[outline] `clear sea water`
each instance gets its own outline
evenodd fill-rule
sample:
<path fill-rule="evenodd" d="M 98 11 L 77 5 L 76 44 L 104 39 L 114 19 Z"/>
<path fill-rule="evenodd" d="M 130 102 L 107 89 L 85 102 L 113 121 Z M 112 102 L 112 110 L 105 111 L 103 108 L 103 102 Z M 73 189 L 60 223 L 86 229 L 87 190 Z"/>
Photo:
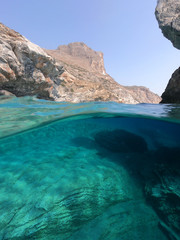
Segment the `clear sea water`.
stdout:
<path fill-rule="evenodd" d="M 144 104 L 128 105 L 111 102 L 106 103 L 98 102 L 74 104 L 68 103 L 60 103 L 36 99 L 32 97 L 14 98 L 1 97 L 0 102 L 0 240 L 25 240 L 29 239 L 58 240 L 77 240 L 81 239 L 94 240 L 149 240 L 180 239 L 180 114 L 180 105 Z"/>

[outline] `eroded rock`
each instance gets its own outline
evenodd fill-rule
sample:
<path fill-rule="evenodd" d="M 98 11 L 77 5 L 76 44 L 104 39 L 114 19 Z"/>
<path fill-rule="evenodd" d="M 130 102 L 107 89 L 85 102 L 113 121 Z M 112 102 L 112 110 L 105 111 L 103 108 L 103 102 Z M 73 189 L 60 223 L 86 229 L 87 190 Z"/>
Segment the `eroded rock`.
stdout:
<path fill-rule="evenodd" d="M 55 62 L 52 57 L 48 56 L 40 47 L 34 44 L 29 41 L 24 37 L 15 31 L 10 29 L 1 23 L 0 26 L 0 84 L 0 89 L 8 91 L 19 97 L 20 96 L 28 96 L 37 95 L 39 98 L 56 100 L 60 96 L 56 90 L 58 87 L 60 80 L 60 75 L 62 74 L 63 70 L 62 66 L 56 63 Z"/>
<path fill-rule="evenodd" d="M 119 84 L 109 75 L 106 72 L 104 65 L 103 53 L 95 51 L 90 48 L 85 44 L 81 42 L 76 42 L 66 45 L 59 46 L 56 50 L 44 50 L 49 54 L 55 58 L 61 65 L 63 65 L 66 71 L 63 75 L 64 79 L 66 82 L 66 92 L 71 91 L 71 96 L 69 95 L 67 96 L 67 100 L 77 102 L 80 97 L 82 101 L 113 101 L 123 103 L 133 104 L 140 103 L 159 103 L 161 99 L 158 95 L 151 92 L 148 88 L 136 86 L 129 87 L 123 86 Z"/>
<path fill-rule="evenodd" d="M 179 49 L 180 49 L 180 33 L 179 35 L 180 29 L 180 4 L 179 0 L 158 0 L 158 2 L 155 13 L 160 27 L 164 36 L 171 41 L 174 46 L 175 47 Z"/>
<path fill-rule="evenodd" d="M 180 49 L 180 1 L 178 0 L 158 0 L 158 2 L 155 13 L 159 26 L 162 31 L 163 35 L 172 42 L 173 46 L 177 48 L 178 49 Z M 180 103 L 180 69 L 177 69 L 173 74 L 163 94 L 162 95 L 162 103 Z"/>
<path fill-rule="evenodd" d="M 180 103 L 180 68 L 178 68 L 172 75 L 171 79 L 170 79 L 166 88 L 163 94 L 162 95 L 162 99 L 161 103 Z"/>
<path fill-rule="evenodd" d="M 163 165 L 159 165 L 154 171 L 154 173 L 156 177 L 147 184 L 145 190 L 146 193 L 151 205 L 152 205 L 157 212 L 161 219 L 162 219 L 161 226 L 167 233 L 170 239 L 174 239 L 178 240 L 179 239 L 180 231 L 180 191 L 179 187 L 180 181 L 180 174 L 177 170 L 172 170 L 169 166 Z"/>
<path fill-rule="evenodd" d="M 123 103 L 128 103 L 135 104 L 141 102 L 159 103 L 160 97 L 152 93 L 148 90 L 151 96 L 150 98 L 141 91 L 137 94 L 143 96 L 140 98 L 135 97 L 129 89 L 127 89 L 116 82 L 106 73 L 104 66 L 103 53 L 94 51 L 83 43 L 72 43 L 66 46 L 59 46 L 57 50 L 44 50 L 38 46 L 32 43 L 20 34 L 0 23 L 0 90 L 6 90 L 18 97 L 23 96 L 32 96 L 36 95 L 38 98 L 47 99 L 58 101 L 75 102 L 104 101 L 113 101 Z M 58 64 L 54 58 L 59 62 Z"/>

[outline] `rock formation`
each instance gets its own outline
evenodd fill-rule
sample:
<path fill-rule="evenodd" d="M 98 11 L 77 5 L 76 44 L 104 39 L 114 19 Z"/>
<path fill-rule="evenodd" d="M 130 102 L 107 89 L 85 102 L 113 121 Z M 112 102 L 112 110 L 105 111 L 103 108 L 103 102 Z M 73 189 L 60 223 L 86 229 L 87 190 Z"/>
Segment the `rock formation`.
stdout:
<path fill-rule="evenodd" d="M 54 61 L 54 59 L 47 54 L 38 46 L 34 44 L 29 41 L 24 37 L 15 31 L 10 29 L 2 24 L 0 24 L 0 90 L 5 90 L 10 92 L 19 97 L 20 96 L 31 95 L 29 96 L 36 95 L 40 98 L 56 100 L 59 97 L 58 92 L 58 88 L 61 82 L 60 76 L 63 72 L 62 66 L 61 66 Z"/>
<path fill-rule="evenodd" d="M 153 171 L 155 176 L 150 178 L 148 183 L 146 183 L 145 192 L 149 201 L 154 208 L 161 219 L 160 224 L 162 228 L 167 234 L 169 238 L 167 239 L 172 239 L 179 240 L 180 232 L 180 190 L 179 186 L 180 182 L 180 178 L 179 157 L 180 151 L 179 147 L 175 148 L 161 147 L 155 153 L 153 157 L 157 161 L 156 166 Z"/>
<path fill-rule="evenodd" d="M 132 91 L 120 85 L 111 78 L 105 71 L 102 53 L 94 51 L 83 43 L 73 43 L 66 46 L 61 46 L 56 50 L 44 50 L 38 46 L 32 43 L 20 34 L 0 23 L 0 86 L 1 94 L 9 92 L 18 97 L 30 95 L 28 96 L 36 95 L 38 98 L 47 99 L 58 101 L 77 102 L 94 101 L 112 101 L 126 103 L 150 102 L 157 103 L 161 100 L 156 94 L 151 93 L 148 89 L 146 91 L 151 95 L 150 99 L 147 94 L 145 97 L 135 97 Z M 57 60 L 57 63 L 54 59 L 54 56 Z"/>
<path fill-rule="evenodd" d="M 95 144 L 91 145 L 94 134 L 110 128 L 113 130 L 114 124 L 110 121 L 100 122 L 98 123 L 96 118 L 92 119 L 78 119 L 78 121 L 69 118 L 67 121 L 56 121 L 51 124 L 46 125 L 4 138 L 0 139 L 0 240 L 77 240 L 81 239 L 98 240 L 115 240 L 119 239 L 138 240 L 168 240 L 158 226 L 159 218 L 151 207 L 146 204 L 143 192 L 132 168 L 129 170 L 123 164 L 129 159 L 127 163 L 128 168 L 132 163 L 139 169 L 138 163 L 141 156 L 143 165 L 141 163 L 143 173 L 149 162 L 142 153 L 136 153 L 120 154 L 113 159 L 113 153 L 109 153 Z M 79 146 L 73 144 L 77 143 L 77 137 L 81 137 L 83 145 L 79 140 Z M 139 141 L 139 137 L 135 135 L 135 139 Z M 141 149 L 144 150 L 143 144 L 141 144 Z M 109 141 L 113 137 L 111 133 Z M 117 124 L 117 118 L 114 119 Z M 115 139 L 119 139 L 115 135 Z"/>
<path fill-rule="evenodd" d="M 168 84 L 166 88 L 164 93 L 162 95 L 162 101 L 160 102 L 165 103 L 180 103 L 180 68 L 178 68 L 172 75 L 171 79 L 170 79 Z"/>
<path fill-rule="evenodd" d="M 82 42 L 74 42 L 76 43 L 71 43 L 67 45 L 62 45 L 57 48 L 58 51 L 54 50 L 55 51 L 52 50 L 53 53 L 56 58 L 65 62 L 67 62 L 73 65 L 81 66 L 82 68 L 87 70 L 91 72 L 98 72 L 101 74 L 102 74 L 106 75 L 106 71 L 104 67 L 103 53 L 95 51 L 90 48 L 85 44 Z"/>
<path fill-rule="evenodd" d="M 152 92 L 147 88 L 143 86 L 124 86 L 125 89 L 128 90 L 135 100 L 140 103 L 159 103 L 160 101 L 160 97 L 156 94 L 155 94 Z"/>
<path fill-rule="evenodd" d="M 155 13 L 160 27 L 164 36 L 171 41 L 174 46 L 178 49 L 180 49 L 180 1 L 178 0 L 159 0 L 156 9 Z M 164 93 L 162 95 L 162 103 L 180 103 L 180 71 L 178 68 L 173 74 L 166 88 Z"/>
<path fill-rule="evenodd" d="M 180 33 L 179 35 L 180 27 L 180 4 L 179 0 L 158 0 L 158 2 L 155 13 L 160 27 L 164 36 L 169 39 L 176 48 L 180 49 Z"/>
<path fill-rule="evenodd" d="M 77 42 L 66 45 L 60 46 L 55 50 L 44 50 L 49 54 L 55 58 L 66 70 L 65 77 L 67 79 L 71 79 L 72 83 L 67 82 L 66 86 L 70 84 L 68 88 L 74 93 L 68 101 L 73 101 L 73 98 L 78 100 L 80 93 L 81 95 L 82 101 L 92 101 L 93 98 L 96 101 L 111 101 L 127 103 L 140 103 L 144 102 L 149 103 L 159 103 L 160 101 L 159 96 L 153 93 L 148 89 L 144 87 L 129 87 L 123 86 L 114 81 L 112 77 L 106 73 L 104 66 L 103 53 L 97 52 L 93 50 L 83 43 Z"/>

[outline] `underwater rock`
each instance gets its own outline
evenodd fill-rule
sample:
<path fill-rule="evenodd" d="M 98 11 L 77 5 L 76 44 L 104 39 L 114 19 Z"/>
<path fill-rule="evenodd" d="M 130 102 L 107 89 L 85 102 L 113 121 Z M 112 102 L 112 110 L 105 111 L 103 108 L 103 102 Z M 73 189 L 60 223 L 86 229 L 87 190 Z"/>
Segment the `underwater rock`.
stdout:
<path fill-rule="evenodd" d="M 180 176 L 178 172 L 170 170 L 167 166 L 159 166 L 158 168 L 154 170 L 154 174 L 156 175 L 156 180 L 155 178 L 149 182 L 150 183 L 146 185 L 145 191 L 146 190 L 147 197 L 151 204 L 157 212 L 159 216 L 162 220 L 161 226 L 165 229 L 171 239 L 179 239 L 179 238 L 175 236 L 180 236 L 180 187 L 179 189 L 180 183 Z"/>
<path fill-rule="evenodd" d="M 123 152 L 128 153 L 135 152 L 142 153 L 147 151 L 148 150 L 146 142 L 142 137 L 130 132 L 120 129 L 115 129 L 117 130 L 109 131 L 102 131 L 96 134 L 94 138 L 97 143 L 102 147 L 113 152 Z"/>
<path fill-rule="evenodd" d="M 156 162 L 156 164 L 152 170 L 154 175 L 149 176 L 149 181 L 146 182 L 145 192 L 147 196 L 148 201 L 154 208 L 161 219 L 161 226 L 164 230 L 170 239 L 175 240 L 173 239 L 179 240 L 180 232 L 180 171 L 179 164 L 180 148 L 174 148 L 162 147 L 157 150 L 154 154 L 154 158 Z"/>
<path fill-rule="evenodd" d="M 73 131 L 69 122 L 65 125 L 56 124 L 42 128 L 36 129 L 14 136 L 3 139 L 1 139 L 0 144 L 1 155 L 0 156 L 0 206 L 0 239 L 7 240 L 22 240 L 29 239 L 33 240 L 56 239 L 67 240 L 74 232 L 79 230 L 82 226 L 103 213 L 108 208 L 118 203 L 133 200 L 138 191 L 134 192 L 134 187 L 125 169 L 113 163 L 97 158 L 96 151 L 88 150 L 80 151 L 78 147 L 69 146 L 69 142 L 63 147 L 68 138 L 68 133 Z M 40 139 L 46 140 L 40 143 Z"/>
<path fill-rule="evenodd" d="M 154 210 L 145 200 L 144 187 L 148 179 L 153 180 L 152 187 L 161 183 L 161 179 L 157 179 L 157 184 L 152 173 L 155 165 L 153 157 L 157 156 L 161 162 L 167 155 L 167 163 L 170 156 L 179 156 L 178 150 L 174 154 L 174 149 L 162 149 L 158 153 L 147 149 L 146 141 L 138 135 L 128 132 L 132 125 L 137 127 L 143 125 L 150 127 L 153 121 L 135 117 L 130 119 L 124 118 L 99 118 L 79 118 L 67 118 L 24 131 L 20 133 L 11 135 L 0 139 L 0 240 L 77 240 L 81 239 L 98 240 L 157 240 L 169 240 L 158 226 L 160 220 L 155 211 L 159 212 L 153 204 Z M 123 136 L 129 136 L 125 142 L 130 145 L 128 151 L 136 151 L 131 144 L 131 138 L 134 144 L 139 143 L 140 147 L 136 146 L 139 152 L 114 154 L 99 146 L 94 138 L 105 131 L 102 141 L 110 137 L 106 144 L 112 144 L 110 140 L 116 140 Z M 145 172 L 146 178 L 140 179 L 136 172 Z M 179 128 L 175 127 L 174 132 L 179 136 Z M 117 130 L 106 131 L 106 129 L 112 129 L 117 125 Z M 149 189 L 147 196 L 151 197 L 151 187 Z M 165 124 L 163 129 L 170 128 L 169 124 Z M 112 148 L 119 149 L 115 142 Z M 128 131 L 118 129 L 119 125 Z M 162 225 L 166 223 L 161 217 Z M 105 153 L 102 158 L 99 153 Z M 19 120 L 24 121 L 24 117 Z M 153 159 L 153 164 L 149 163 Z"/>
<path fill-rule="evenodd" d="M 23 164 L 22 170 L 17 170 L 17 164 L 15 170 L 11 164 L 8 171 L 6 167 L 6 181 L 1 186 L 0 197 L 1 195 L 0 224 L 0 236 L 4 236 L 0 239 L 49 239 L 67 239 L 73 232 L 78 230 L 83 225 L 97 216 L 103 213 L 106 208 L 119 202 L 127 201 L 132 195 L 125 187 L 128 183 L 126 174 L 121 171 L 121 173 L 116 172 L 111 168 L 94 166 L 90 166 L 91 170 L 82 166 L 85 164 L 79 160 L 75 167 L 71 163 L 72 157 L 67 153 L 67 157 L 56 159 L 50 159 L 51 163 L 47 163 L 47 159 L 45 163 Z M 115 186 L 114 182 L 118 183 Z M 11 186 L 12 181 L 13 185 Z"/>
<path fill-rule="evenodd" d="M 155 213 L 156 212 L 152 212 L 152 208 L 144 203 L 138 200 L 139 201 L 135 201 L 123 202 L 110 207 L 101 215 L 90 221 L 86 224 L 78 231 L 73 234 L 68 240 L 78 240 L 82 239 L 97 240 L 167 240 L 167 237 L 163 233 L 159 227 L 158 221 L 159 221 Z"/>

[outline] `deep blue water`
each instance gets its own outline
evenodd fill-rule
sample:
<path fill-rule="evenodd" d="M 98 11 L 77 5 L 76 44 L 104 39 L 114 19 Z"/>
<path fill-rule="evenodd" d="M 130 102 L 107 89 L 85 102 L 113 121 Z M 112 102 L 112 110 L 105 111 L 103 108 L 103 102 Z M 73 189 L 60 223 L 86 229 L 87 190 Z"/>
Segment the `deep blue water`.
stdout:
<path fill-rule="evenodd" d="M 76 104 L 51 102 L 28 97 L 23 98 L 0 98 L 0 239 L 63 239 L 113 240 L 160 239 L 179 239 L 180 229 L 180 105 L 163 105 L 147 104 L 129 105 L 114 103 L 101 103 L 97 102 Z"/>

